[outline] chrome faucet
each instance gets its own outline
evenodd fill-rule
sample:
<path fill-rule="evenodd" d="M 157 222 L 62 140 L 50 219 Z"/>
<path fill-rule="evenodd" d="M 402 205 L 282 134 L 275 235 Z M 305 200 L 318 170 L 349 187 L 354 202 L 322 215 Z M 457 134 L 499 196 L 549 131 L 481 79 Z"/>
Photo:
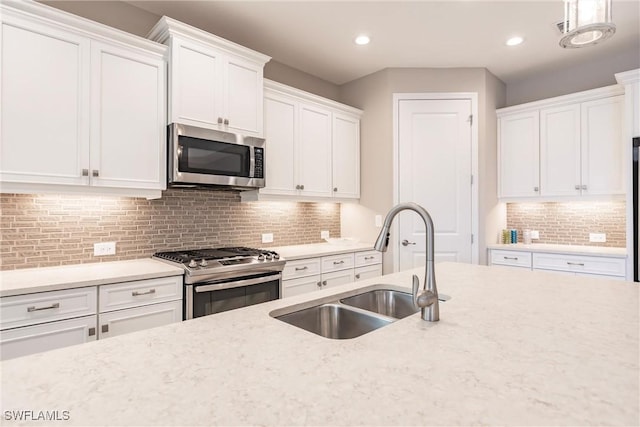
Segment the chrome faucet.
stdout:
<path fill-rule="evenodd" d="M 402 203 L 393 207 L 388 213 L 386 217 L 381 231 L 377 239 L 374 247 L 377 251 L 386 252 L 389 242 L 390 233 L 389 231 L 392 221 L 398 213 L 404 210 L 411 210 L 419 214 L 425 223 L 426 231 L 426 251 L 425 282 L 422 292 L 418 293 L 420 283 L 418 276 L 413 275 L 412 282 L 412 292 L 414 305 L 421 308 L 421 316 L 424 321 L 439 321 L 439 305 L 434 268 L 434 228 L 432 219 L 428 212 L 420 205 L 413 203 Z"/>

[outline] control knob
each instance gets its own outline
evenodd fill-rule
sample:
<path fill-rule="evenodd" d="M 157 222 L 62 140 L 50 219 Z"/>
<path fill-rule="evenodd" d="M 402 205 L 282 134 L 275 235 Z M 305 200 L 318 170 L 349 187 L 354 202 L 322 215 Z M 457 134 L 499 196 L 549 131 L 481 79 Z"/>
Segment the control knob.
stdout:
<path fill-rule="evenodd" d="M 194 268 L 198 266 L 198 265 L 195 259 L 193 259 L 189 261 L 188 266 L 189 267 Z"/>
<path fill-rule="evenodd" d="M 264 261 L 265 259 L 265 258 L 264 254 L 260 254 L 259 256 L 258 254 L 257 260 L 260 261 Z"/>
<path fill-rule="evenodd" d="M 273 258 L 274 260 L 278 260 L 280 259 L 280 255 L 278 253 L 274 253 Z"/>
<path fill-rule="evenodd" d="M 271 253 L 267 253 L 265 257 L 267 261 L 268 260 L 272 260 L 273 257 Z"/>
<path fill-rule="evenodd" d="M 206 259 L 202 259 L 200 263 L 200 266 L 203 267 L 209 266 L 208 265 L 208 263 Z"/>

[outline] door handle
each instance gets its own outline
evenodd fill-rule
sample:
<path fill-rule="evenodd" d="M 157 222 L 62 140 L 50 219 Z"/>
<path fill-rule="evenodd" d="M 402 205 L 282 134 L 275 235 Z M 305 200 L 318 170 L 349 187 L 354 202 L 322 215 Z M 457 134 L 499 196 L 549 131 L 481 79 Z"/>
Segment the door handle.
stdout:
<path fill-rule="evenodd" d="M 415 242 L 411 242 L 406 239 L 404 239 L 401 243 L 403 246 L 416 245 L 416 243 Z"/>

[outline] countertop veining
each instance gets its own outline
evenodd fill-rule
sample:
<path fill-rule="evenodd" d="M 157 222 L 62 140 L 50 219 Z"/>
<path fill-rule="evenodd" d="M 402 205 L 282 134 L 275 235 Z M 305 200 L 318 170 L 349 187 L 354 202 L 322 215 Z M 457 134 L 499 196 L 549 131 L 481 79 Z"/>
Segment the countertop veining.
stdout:
<path fill-rule="evenodd" d="M 184 274 L 184 270 L 166 263 L 149 258 L 143 259 L 82 264 L 0 271 L 0 297 L 40 292 L 91 286 L 137 280 L 180 275 Z"/>
<path fill-rule="evenodd" d="M 567 245 L 535 243 L 527 245 L 520 243 L 516 244 L 491 244 L 487 246 L 490 249 L 511 250 L 518 251 L 539 252 L 565 254 L 595 256 L 603 256 L 624 258 L 628 257 L 626 248 L 595 246 Z"/>
<path fill-rule="evenodd" d="M 268 316 L 272 310 L 381 283 L 409 287 L 412 272 L 422 277 L 422 268 L 121 336 L 1 362 L 2 412 L 22 410 L 69 410 L 70 419 L 64 425 L 429 425 L 581 425 L 636 425 L 640 424 L 639 325 L 639 286 L 633 283 L 441 262 L 435 265 L 439 291 L 453 297 L 440 305 L 440 322 L 423 322 L 418 313 L 351 340 L 328 340 Z M 3 419 L 4 426 L 20 424 Z"/>

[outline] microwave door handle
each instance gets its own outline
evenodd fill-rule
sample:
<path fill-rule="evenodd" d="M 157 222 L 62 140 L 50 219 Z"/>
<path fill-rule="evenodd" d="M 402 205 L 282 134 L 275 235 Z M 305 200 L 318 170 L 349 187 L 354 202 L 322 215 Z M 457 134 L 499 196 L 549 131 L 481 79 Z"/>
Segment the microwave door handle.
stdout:
<path fill-rule="evenodd" d="M 198 285 L 194 286 L 195 293 L 200 293 L 219 290 L 247 286 L 269 282 L 276 280 L 280 280 L 282 276 L 281 273 L 266 276 L 252 279 L 248 279 L 225 282 L 208 285 Z"/>
<path fill-rule="evenodd" d="M 250 158 L 249 173 L 249 177 L 254 179 L 255 175 L 255 147 L 251 146 L 250 147 Z"/>

